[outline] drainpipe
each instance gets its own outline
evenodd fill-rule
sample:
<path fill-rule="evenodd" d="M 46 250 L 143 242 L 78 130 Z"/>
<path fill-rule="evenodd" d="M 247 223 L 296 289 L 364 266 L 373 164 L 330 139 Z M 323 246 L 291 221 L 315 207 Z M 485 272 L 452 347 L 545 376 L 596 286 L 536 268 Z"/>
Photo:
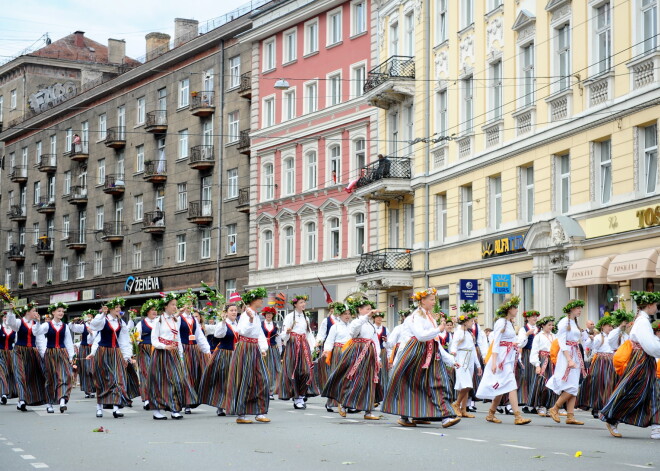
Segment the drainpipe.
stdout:
<path fill-rule="evenodd" d="M 429 209 L 430 205 L 430 186 L 428 179 L 430 172 L 430 160 L 431 154 L 430 143 L 426 145 L 425 154 L 425 176 L 426 182 L 424 186 L 425 192 L 425 203 L 424 207 L 425 217 L 425 238 L 424 245 L 425 255 L 424 259 L 425 281 L 425 286 L 429 287 L 430 278 L 428 273 L 430 269 L 430 256 L 429 254 L 430 240 Z M 430 13 L 424 14 L 425 24 L 425 38 L 426 42 L 425 53 L 425 61 L 426 59 L 425 69 L 428 75 L 425 81 L 425 95 L 427 99 L 425 100 L 426 116 L 430 116 L 430 102 L 432 101 L 430 97 L 431 84 L 430 80 L 431 64 L 431 34 Z M 424 136 L 431 136 L 430 123 L 430 119 L 425 120 L 425 127 Z"/>
<path fill-rule="evenodd" d="M 221 52 L 220 79 L 220 98 L 219 129 L 218 150 L 216 154 L 218 161 L 218 179 L 219 193 L 217 215 L 218 225 L 216 265 L 216 285 L 219 290 L 223 290 L 220 284 L 220 262 L 222 242 L 221 237 L 223 224 L 222 223 L 223 194 L 224 188 L 223 183 L 224 137 L 223 131 L 224 127 L 225 93 L 224 84 L 225 69 L 224 56 L 224 38 L 220 43 Z"/>

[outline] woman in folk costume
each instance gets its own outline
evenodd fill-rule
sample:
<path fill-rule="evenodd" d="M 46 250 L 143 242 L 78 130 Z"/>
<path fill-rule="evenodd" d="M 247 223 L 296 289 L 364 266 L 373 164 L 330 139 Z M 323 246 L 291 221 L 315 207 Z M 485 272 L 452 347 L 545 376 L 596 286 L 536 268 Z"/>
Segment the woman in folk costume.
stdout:
<path fill-rule="evenodd" d="M 249 424 L 253 422 L 245 417 L 248 415 L 255 415 L 255 421 L 268 424 L 271 420 L 266 417 L 269 407 L 270 385 L 265 361 L 268 350 L 268 344 L 259 319 L 258 313 L 268 292 L 263 288 L 257 288 L 244 293 L 242 297 L 246 307 L 238 322 L 238 330 L 240 337 L 230 363 L 224 400 L 221 405 L 229 414 L 238 416 L 236 422 L 240 424 Z"/>
<path fill-rule="evenodd" d="M 238 315 L 238 309 L 236 304 L 231 303 L 225 305 L 220 320 L 215 326 L 214 337 L 219 340 L 214 351 L 210 362 L 207 366 L 201 379 L 199 393 L 199 402 L 205 404 L 215 407 L 217 416 L 226 416 L 226 412 L 221 406 L 222 401 L 224 400 L 228 374 L 232 356 L 239 338 L 237 317 Z"/>
<path fill-rule="evenodd" d="M 161 410 L 167 410 L 171 412 L 172 419 L 179 420 L 183 418 L 180 412 L 183 408 L 199 405 L 197 394 L 189 380 L 184 363 L 180 331 L 182 322 L 177 304 L 177 293 L 167 293 L 160 301 L 159 309 L 162 313 L 157 321 L 153 324 L 151 334 L 151 343 L 154 348 L 149 376 L 149 398 L 154 420 L 167 420 L 166 416 L 162 414 Z"/>
<path fill-rule="evenodd" d="M 581 300 L 572 300 L 562 309 L 566 315 L 559 322 L 557 328 L 557 340 L 559 344 L 559 351 L 554 373 L 545 386 L 559 396 L 554 406 L 548 409 L 548 414 L 555 422 L 560 423 L 559 409 L 565 405 L 567 413 L 566 424 L 575 425 L 583 425 L 584 423 L 575 419 L 574 411 L 580 383 L 580 375 L 585 375 L 583 357 L 579 345 L 582 336 L 576 320 L 581 314 L 585 303 Z"/>
<path fill-rule="evenodd" d="M 405 345 L 400 348 L 400 356 L 395 362 L 390 377 L 390 383 L 383 402 L 382 411 L 386 413 L 400 416 L 398 424 L 405 427 L 413 427 L 419 424 L 428 424 L 432 421 L 440 421 L 443 428 L 451 427 L 460 421 L 451 404 L 451 382 L 445 365 L 458 366 L 453 356 L 443 350 L 438 341 L 440 330 L 437 324 L 438 312 L 433 312 L 437 292 L 433 287 L 414 294 L 413 299 L 419 306 L 406 320 L 411 336 Z"/>
<path fill-rule="evenodd" d="M 476 394 L 483 373 L 484 361 L 483 359 L 488 349 L 489 344 L 486 331 L 479 326 L 478 318 L 475 318 L 471 331 L 475 339 L 477 356 L 481 369 L 481 374 L 475 369 L 473 377 L 473 383 L 474 387 L 470 391 L 468 401 L 467 412 L 476 412 L 477 410 L 475 402 L 478 401 Z"/>
<path fill-rule="evenodd" d="M 261 313 L 264 317 L 261 326 L 268 345 L 268 349 L 266 359 L 266 364 L 269 381 L 269 395 L 270 401 L 274 399 L 274 395 L 281 368 L 281 339 L 279 333 L 279 329 L 273 321 L 276 314 L 276 309 L 272 306 L 267 306 L 262 309 Z"/>
<path fill-rule="evenodd" d="M 472 332 L 472 326 L 477 316 L 476 311 L 470 311 L 470 312 L 459 315 L 457 320 L 459 327 L 455 333 L 450 346 L 450 352 L 454 357 L 457 365 L 455 374 L 456 378 L 454 388 L 457 393 L 457 399 L 452 405 L 458 417 L 472 418 L 476 417 L 467 411 L 467 406 L 469 393 L 474 387 L 473 378 L 475 371 L 480 375 L 481 373 L 481 364 L 477 354 L 476 340 Z"/>
<path fill-rule="evenodd" d="M 342 302 L 335 302 L 330 305 L 333 312 L 337 317 L 331 328 L 326 336 L 322 354 L 319 361 L 324 363 L 328 368 L 331 374 L 335 370 L 341 358 L 343 346 L 351 339 L 350 325 L 351 321 L 351 312 Z M 328 399 L 325 405 L 326 411 L 331 413 L 335 410 L 332 408 L 338 405 L 336 401 L 332 399 Z M 319 386 L 325 387 L 325 384 Z"/>
<path fill-rule="evenodd" d="M 140 337 L 140 341 L 138 346 L 137 361 L 140 383 L 140 396 L 143 401 L 143 407 L 146 411 L 150 409 L 149 390 L 149 375 L 152 357 L 154 349 L 151 340 L 151 335 L 154 323 L 157 322 L 159 302 L 157 299 L 149 299 L 141 306 L 140 313 L 143 319 L 136 325 L 136 329 Z"/>
<path fill-rule="evenodd" d="M 6 314 L 3 314 L 1 319 L 0 328 L 0 404 L 5 405 L 8 399 L 18 397 L 16 382 L 13 369 L 12 354 L 16 337 L 16 333 L 6 324 Z"/>
<path fill-rule="evenodd" d="M 517 386 L 514 369 L 517 359 L 519 345 L 513 323 L 518 311 L 519 297 L 514 296 L 498 308 L 496 314 L 498 318 L 493 327 L 494 335 L 493 341 L 489 349 L 490 355 L 485 366 L 481 381 L 477 391 L 477 397 L 481 399 L 488 399 L 492 400 L 486 420 L 493 423 L 502 423 L 495 415 L 496 409 L 504 395 L 508 393 L 508 398 L 515 416 L 514 425 L 523 425 L 532 421 L 523 417 L 518 407 L 517 398 Z"/>
<path fill-rule="evenodd" d="M 43 372 L 41 359 L 37 347 L 37 339 L 35 335 L 39 328 L 37 306 L 37 302 L 31 302 L 21 308 L 17 308 L 11 303 L 6 322 L 9 327 L 17 333 L 13 353 L 13 367 L 18 396 L 17 409 L 24 412 L 28 410 L 25 406 L 38 406 L 46 403 L 45 378 Z M 16 313 L 22 314 L 22 319 L 16 318 Z"/>
<path fill-rule="evenodd" d="M 285 344 L 285 348 L 278 390 L 279 399 L 285 400 L 294 399 L 294 409 L 306 409 L 305 398 L 319 395 L 318 386 L 315 384 L 311 350 L 316 342 L 312 333 L 309 320 L 304 311 L 308 299 L 308 295 L 296 295 L 289 301 L 295 309 L 285 317 L 282 328 L 282 339 Z"/>
<path fill-rule="evenodd" d="M 654 334 L 650 319 L 657 313 L 660 300 L 660 293 L 632 291 L 630 296 L 635 302 L 639 310 L 630 331 L 631 353 L 624 371 L 614 391 L 600 412 L 600 419 L 606 422 L 609 431 L 613 437 L 622 437 L 617 427 L 620 422 L 639 427 L 651 427 L 651 439 L 660 439 L 660 382 L 656 377 L 658 367 L 656 358 L 660 358 L 660 339 Z"/>
<path fill-rule="evenodd" d="M 338 321 L 339 313 L 334 310 L 335 305 L 343 305 L 343 303 L 337 302 L 333 302 L 328 305 L 329 315 L 323 319 L 317 333 L 316 340 L 316 348 L 322 351 L 328 334 L 331 328 Z M 322 389 L 327 381 L 330 372 L 329 367 L 323 359 L 319 357 L 314 362 L 314 380 L 319 389 Z"/>
<path fill-rule="evenodd" d="M 73 320 L 68 325 L 72 333 L 80 334 L 81 338 L 76 357 L 76 366 L 80 384 L 81 391 L 85 392 L 85 398 L 94 398 L 96 390 L 94 380 L 94 375 L 91 366 L 91 362 L 85 358 L 91 353 L 92 344 L 96 335 L 94 331 L 90 329 L 89 324 L 98 311 L 93 309 L 90 309 L 83 312 L 82 316 Z"/>
<path fill-rule="evenodd" d="M 534 369 L 530 363 L 531 350 L 534 338 L 538 331 L 536 324 L 540 316 L 540 312 L 533 310 L 523 312 L 524 325 L 519 329 L 518 334 L 519 339 L 518 344 L 521 345 L 520 361 L 517 366 L 516 375 L 516 379 L 518 386 L 518 402 L 522 407 L 523 412 L 530 413 L 536 413 L 537 411 L 529 409 L 529 395 L 532 383 L 534 381 L 535 373 Z"/>
<path fill-rule="evenodd" d="M 402 343 L 402 339 L 405 337 L 405 342 L 410 339 L 411 334 L 407 333 L 407 326 L 405 322 L 407 318 L 411 315 L 413 310 L 412 307 L 404 310 L 399 310 L 400 324 L 395 327 L 394 328 L 388 337 L 386 344 L 387 349 L 390 351 L 388 361 L 383 367 L 387 367 L 388 369 L 392 369 L 395 358 L 396 358 Z"/>
<path fill-rule="evenodd" d="M 386 389 L 389 379 L 389 368 L 387 367 L 388 361 L 388 353 L 386 345 L 388 334 L 387 326 L 383 325 L 385 313 L 380 311 L 374 314 L 373 319 L 376 328 L 376 332 L 379 340 L 380 352 L 380 359 L 382 367 L 380 370 L 380 381 L 383 388 Z"/>
<path fill-rule="evenodd" d="M 528 406 L 536 410 L 538 415 L 544 417 L 546 416 L 548 408 L 552 407 L 557 399 L 557 395 L 549 389 L 545 387 L 546 382 L 554 373 L 554 365 L 550 358 L 550 350 L 555 337 L 553 333 L 554 327 L 554 317 L 550 316 L 546 316 L 537 321 L 537 326 L 540 330 L 534 337 L 530 354 L 530 364 L 534 372 L 534 376 L 530 388 L 529 399 Z"/>
<path fill-rule="evenodd" d="M 346 408 L 365 411 L 364 420 L 377 420 L 381 418 L 371 413 L 375 403 L 381 402 L 383 395 L 383 388 L 379 381 L 380 357 L 380 348 L 375 326 L 370 320 L 375 306 L 374 302 L 362 297 L 350 297 L 346 300 L 353 314 L 357 314 L 357 318 L 351 322 L 349 329 L 352 338 L 345 343 L 339 362 L 330 375 L 321 396 L 337 401 L 340 415 L 346 417 Z"/>
<path fill-rule="evenodd" d="M 612 318 L 614 323 L 613 328 L 606 338 L 613 352 L 615 351 L 630 338 L 629 332 L 634 318 L 633 314 L 622 309 L 618 309 L 611 313 Z"/>

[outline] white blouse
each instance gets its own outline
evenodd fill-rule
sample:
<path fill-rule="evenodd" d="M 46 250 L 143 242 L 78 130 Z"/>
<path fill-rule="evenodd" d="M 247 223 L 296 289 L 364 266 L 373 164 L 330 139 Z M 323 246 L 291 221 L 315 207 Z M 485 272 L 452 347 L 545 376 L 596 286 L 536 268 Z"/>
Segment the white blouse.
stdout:
<path fill-rule="evenodd" d="M 350 330 L 350 322 L 345 322 L 340 319 L 338 319 L 332 327 L 331 327 L 327 337 L 326 337 L 323 349 L 325 351 L 332 351 L 335 343 L 341 343 L 343 344 L 347 342 L 352 338 Z"/>
<path fill-rule="evenodd" d="M 47 347 L 47 340 L 46 335 L 49 329 L 49 322 L 45 322 L 40 325 L 34 334 L 38 336 L 37 345 L 40 355 L 44 357 Z M 66 328 L 63 340 L 64 340 L 64 348 L 66 349 L 69 356 L 69 360 L 72 361 L 75 353 L 71 336 L 71 332 L 70 328 Z M 63 326 L 63 322 L 59 322 L 53 321 L 53 327 L 60 330 Z"/>
<path fill-rule="evenodd" d="M 452 355 L 456 356 L 459 351 L 468 351 L 472 352 L 471 358 L 475 369 L 477 369 L 481 367 L 478 357 L 476 354 L 476 345 L 474 341 L 474 337 L 472 333 L 461 328 L 455 331 L 449 350 Z M 466 366 L 465 364 L 460 366 Z"/>
<path fill-rule="evenodd" d="M 369 339 L 373 342 L 376 350 L 377 358 L 380 358 L 380 346 L 377 334 L 376 333 L 376 326 L 370 322 L 370 315 L 365 315 L 363 316 L 359 316 L 354 320 L 351 323 L 349 327 L 350 334 L 352 338 Z"/>
<path fill-rule="evenodd" d="M 246 338 L 257 339 L 259 348 L 262 353 L 266 353 L 268 349 L 268 343 L 261 326 L 261 322 L 257 314 L 249 308 L 246 309 L 251 311 L 254 317 L 251 321 L 246 312 L 240 318 L 238 324 L 238 331 L 241 336 Z"/>
<path fill-rule="evenodd" d="M 635 320 L 632 328 L 630 332 L 630 340 L 639 344 L 647 354 L 657 359 L 660 358 L 660 339 L 653 332 L 649 316 L 645 311 L 641 310 Z"/>
<path fill-rule="evenodd" d="M 290 327 L 293 333 L 300 335 L 306 335 L 306 337 L 311 349 L 313 349 L 316 341 L 310 329 L 308 331 L 309 321 L 303 312 L 293 311 L 286 315 L 283 324 L 281 336 L 284 343 L 288 342 L 291 334 L 286 332 Z"/>
<path fill-rule="evenodd" d="M 539 332 L 534 338 L 531 349 L 530 356 L 530 363 L 536 367 L 541 366 L 540 352 L 549 352 L 551 348 L 552 343 L 556 337 L 552 333 L 546 334 L 543 332 Z"/>
<path fill-rule="evenodd" d="M 124 359 L 129 360 L 132 356 L 132 349 L 128 329 L 125 322 L 113 318 L 102 313 L 99 313 L 89 324 L 89 326 L 92 330 L 97 332 L 94 342 L 92 346 L 91 354 L 94 355 L 101 337 L 98 332 L 104 328 L 106 321 L 111 325 L 114 330 L 118 329 L 120 321 L 122 327 L 117 338 L 117 344 L 121 351 Z"/>
<path fill-rule="evenodd" d="M 160 341 L 161 338 L 168 341 L 177 342 L 178 350 L 180 355 L 183 356 L 183 349 L 180 338 L 180 327 L 181 321 L 180 317 L 174 317 L 167 314 L 163 314 L 158 321 L 153 326 L 151 334 L 152 346 L 157 349 L 166 349 L 167 345 Z"/>
<path fill-rule="evenodd" d="M 624 331 L 622 332 L 620 326 L 611 331 L 608 335 L 607 340 L 613 350 L 614 351 L 618 349 L 625 341 L 629 339 L 629 334 Z"/>

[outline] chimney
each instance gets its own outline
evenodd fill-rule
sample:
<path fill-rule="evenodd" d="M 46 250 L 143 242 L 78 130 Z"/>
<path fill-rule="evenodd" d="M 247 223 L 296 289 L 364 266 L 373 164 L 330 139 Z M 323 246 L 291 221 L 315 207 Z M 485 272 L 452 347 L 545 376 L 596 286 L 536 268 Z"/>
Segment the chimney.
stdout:
<path fill-rule="evenodd" d="M 163 33 L 153 32 L 145 35 L 146 43 L 146 61 L 151 60 L 168 51 L 169 47 L 170 35 Z"/>
<path fill-rule="evenodd" d="M 125 56 L 126 44 L 124 40 L 120 40 L 109 38 L 108 41 L 108 62 L 112 64 L 122 64 Z"/>
<path fill-rule="evenodd" d="M 77 47 L 84 47 L 84 32 L 79 30 L 74 32 L 75 39 L 74 40 L 74 45 Z"/>
<path fill-rule="evenodd" d="M 198 36 L 198 29 L 199 21 L 190 19 L 175 18 L 174 47 L 177 47 L 186 42 L 191 40 Z"/>

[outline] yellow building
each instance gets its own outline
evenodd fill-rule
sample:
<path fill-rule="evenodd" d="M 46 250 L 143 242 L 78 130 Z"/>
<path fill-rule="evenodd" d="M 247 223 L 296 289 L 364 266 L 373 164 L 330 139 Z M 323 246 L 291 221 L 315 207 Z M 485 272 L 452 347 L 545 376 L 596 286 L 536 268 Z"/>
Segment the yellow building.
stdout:
<path fill-rule="evenodd" d="M 660 289 L 660 184 L 658 176 L 657 121 L 660 111 L 660 54 L 658 34 L 660 0 L 519 0 L 459 0 L 393 1 L 374 3 L 372 53 L 376 66 L 367 76 L 364 99 L 381 110 L 373 138 L 384 158 L 370 166 L 357 186 L 356 194 L 383 203 L 378 205 L 377 246 L 362 257 L 357 280 L 376 292 L 393 315 L 407 300 L 413 289 L 431 285 L 441 292 L 445 309 L 460 303 L 459 280 L 476 280 L 486 326 L 504 295 L 492 293 L 510 280 L 511 293 L 522 296 L 522 309 L 537 309 L 544 315 L 558 315 L 569 298 L 578 297 L 588 302 L 584 318 L 597 319 L 633 289 Z"/>

